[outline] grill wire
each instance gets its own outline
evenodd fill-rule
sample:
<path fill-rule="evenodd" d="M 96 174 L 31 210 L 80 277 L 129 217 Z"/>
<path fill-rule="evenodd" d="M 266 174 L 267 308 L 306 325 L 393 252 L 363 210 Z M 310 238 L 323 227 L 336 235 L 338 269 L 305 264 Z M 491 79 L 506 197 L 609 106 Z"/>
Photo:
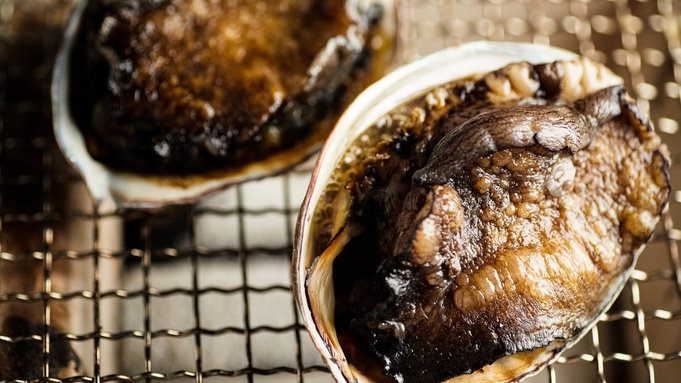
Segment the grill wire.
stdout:
<path fill-rule="evenodd" d="M 0 326 L 0 381 L 87 382 L 173 380 L 185 381 L 328 382 L 332 380 L 302 325 L 291 292 L 289 268 L 295 219 L 310 174 L 311 160 L 284 175 L 235 187 L 190 206 L 178 206 L 155 212 L 122 210 L 106 215 L 97 213 L 80 179 L 58 151 L 52 133 L 49 94 L 51 72 L 62 29 L 75 0 L 0 0 Z M 480 39 L 524 41 L 560 46 L 605 63 L 622 77 L 642 110 L 648 111 L 655 126 L 672 153 L 672 193 L 669 206 L 621 296 L 586 337 L 529 382 L 678 382 L 681 369 L 681 262 L 679 256 L 681 209 L 681 103 L 681 3 L 670 0 L 492 0 L 411 0 L 405 6 L 410 27 L 406 47 L 408 61 L 445 47 Z M 71 350 L 81 359 L 76 368 Z"/>

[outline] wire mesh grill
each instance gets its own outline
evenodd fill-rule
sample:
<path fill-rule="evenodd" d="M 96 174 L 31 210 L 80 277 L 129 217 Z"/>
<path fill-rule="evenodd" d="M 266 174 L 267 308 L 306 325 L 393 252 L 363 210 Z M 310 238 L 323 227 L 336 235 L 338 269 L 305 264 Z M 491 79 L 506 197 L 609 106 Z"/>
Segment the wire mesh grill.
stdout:
<path fill-rule="evenodd" d="M 310 173 L 311 161 L 286 174 L 232 188 L 191 206 L 179 206 L 156 212 L 122 211 L 98 215 L 80 179 L 61 156 L 52 137 L 49 92 L 51 69 L 63 25 L 75 0 L 0 0 L 0 361 L 0 381 L 88 382 L 169 380 L 192 381 L 256 381 L 327 382 L 332 380 L 301 324 L 291 291 L 289 269 L 294 222 Z M 672 195 L 669 206 L 622 295 L 586 338 L 530 382 L 677 382 L 681 364 L 681 262 L 679 256 L 681 209 L 681 139 L 678 123 L 681 119 L 681 4 L 670 0 L 615 0 L 609 1 L 543 0 L 412 0 L 406 4 L 410 28 L 406 49 L 409 61 L 445 47 L 480 39 L 527 41 L 564 47 L 606 64 L 623 77 L 642 110 L 649 111 L 654 125 L 672 152 Z"/>

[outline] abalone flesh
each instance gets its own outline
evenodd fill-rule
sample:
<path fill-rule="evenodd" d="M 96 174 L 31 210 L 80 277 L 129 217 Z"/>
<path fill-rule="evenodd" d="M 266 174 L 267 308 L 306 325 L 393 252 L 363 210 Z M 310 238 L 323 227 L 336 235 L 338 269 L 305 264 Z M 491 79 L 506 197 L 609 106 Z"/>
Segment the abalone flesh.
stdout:
<path fill-rule="evenodd" d="M 123 204 L 143 206 L 188 200 L 212 190 L 249 179 L 275 174 L 300 162 L 317 150 L 346 106 L 362 89 L 382 76 L 398 59 L 398 1 L 388 0 L 283 0 L 272 2 L 253 0 L 91 0 L 81 2 L 73 15 L 55 69 L 53 92 L 56 135 L 63 150 L 85 177 L 96 200 L 112 197 Z"/>
<path fill-rule="evenodd" d="M 439 53 L 389 76 L 367 90 L 339 123 L 320 155 L 299 219 L 295 251 L 294 281 L 301 310 L 312 337 L 338 382 L 515 382 L 540 370 L 588 331 L 621 291 L 667 202 L 669 191 L 667 150 L 622 85 L 622 80 L 602 65 L 554 48 L 518 44 L 478 43 Z M 396 94 L 387 102 L 380 94 Z"/>

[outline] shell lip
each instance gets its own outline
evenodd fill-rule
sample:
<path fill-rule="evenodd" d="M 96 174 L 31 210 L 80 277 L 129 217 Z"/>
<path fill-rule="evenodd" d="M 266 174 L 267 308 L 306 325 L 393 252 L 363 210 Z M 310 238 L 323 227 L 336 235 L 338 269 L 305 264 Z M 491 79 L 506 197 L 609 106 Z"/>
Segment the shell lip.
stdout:
<path fill-rule="evenodd" d="M 53 129 L 58 146 L 66 158 L 84 179 L 89 193 L 100 211 L 114 211 L 118 209 L 136 209 L 153 210 L 169 205 L 178 205 L 192 203 L 205 196 L 234 185 L 283 173 L 308 159 L 319 150 L 325 137 L 313 135 L 269 158 L 235 169 L 216 171 L 206 175 L 170 176 L 137 174 L 133 172 L 114 170 L 93 158 L 87 150 L 84 137 L 71 115 L 69 98 L 70 70 L 70 61 L 77 37 L 81 30 L 81 22 L 89 5 L 96 0 L 82 0 L 76 4 L 68 21 L 55 62 L 51 86 L 51 104 L 53 112 Z M 406 30 L 404 21 L 405 15 L 403 0 L 348 0 L 347 12 L 353 26 L 359 22 L 361 7 L 378 2 L 384 6 L 391 6 L 388 15 L 391 19 L 383 17 L 380 34 L 395 39 L 386 56 L 389 60 L 388 71 L 402 63 L 404 41 Z"/>
<path fill-rule="evenodd" d="M 575 53 L 550 46 L 522 43 L 477 41 L 454 48 L 446 48 L 395 70 L 363 91 L 344 112 L 322 147 L 313 170 L 310 183 L 306 192 L 297 221 L 292 260 L 292 282 L 294 286 L 295 297 L 305 325 L 316 347 L 329 367 L 334 379 L 339 382 L 349 382 L 351 378 L 344 375 L 341 368 L 329 350 L 330 346 L 316 330 L 306 289 L 306 281 L 313 259 L 318 255 L 312 254 L 312 221 L 316 203 L 320 198 L 327 180 L 330 176 L 345 147 L 363 131 L 377 121 L 394 107 L 439 85 L 475 74 L 490 72 L 510 63 L 524 60 L 539 63 L 573 59 L 578 57 Z M 495 58 L 484 65 L 473 65 L 473 61 L 486 59 Z"/>

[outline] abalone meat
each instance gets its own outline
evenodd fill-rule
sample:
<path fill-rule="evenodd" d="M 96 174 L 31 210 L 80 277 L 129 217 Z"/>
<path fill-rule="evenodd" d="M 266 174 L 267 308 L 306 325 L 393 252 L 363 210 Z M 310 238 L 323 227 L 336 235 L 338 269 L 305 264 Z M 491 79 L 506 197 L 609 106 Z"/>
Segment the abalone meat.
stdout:
<path fill-rule="evenodd" d="M 398 59 L 398 0 L 280 0 L 272 3 L 255 0 L 91 0 L 81 2 L 73 15 L 56 65 L 53 87 L 56 135 L 63 150 L 85 177 L 96 200 L 112 198 L 124 204 L 141 206 L 183 201 L 234 183 L 278 173 L 304 160 L 319 148 L 345 107 L 362 89 L 382 76 Z"/>
<path fill-rule="evenodd" d="M 433 55 L 392 74 L 368 89 L 349 110 L 329 139 L 319 159 L 299 219 L 294 257 L 294 282 L 299 303 L 309 332 L 338 382 L 515 382 L 536 373 L 587 332 L 621 291 L 666 204 L 669 192 L 667 149 L 622 85 L 622 80 L 602 65 L 555 48 L 520 44 L 474 43 Z"/>

